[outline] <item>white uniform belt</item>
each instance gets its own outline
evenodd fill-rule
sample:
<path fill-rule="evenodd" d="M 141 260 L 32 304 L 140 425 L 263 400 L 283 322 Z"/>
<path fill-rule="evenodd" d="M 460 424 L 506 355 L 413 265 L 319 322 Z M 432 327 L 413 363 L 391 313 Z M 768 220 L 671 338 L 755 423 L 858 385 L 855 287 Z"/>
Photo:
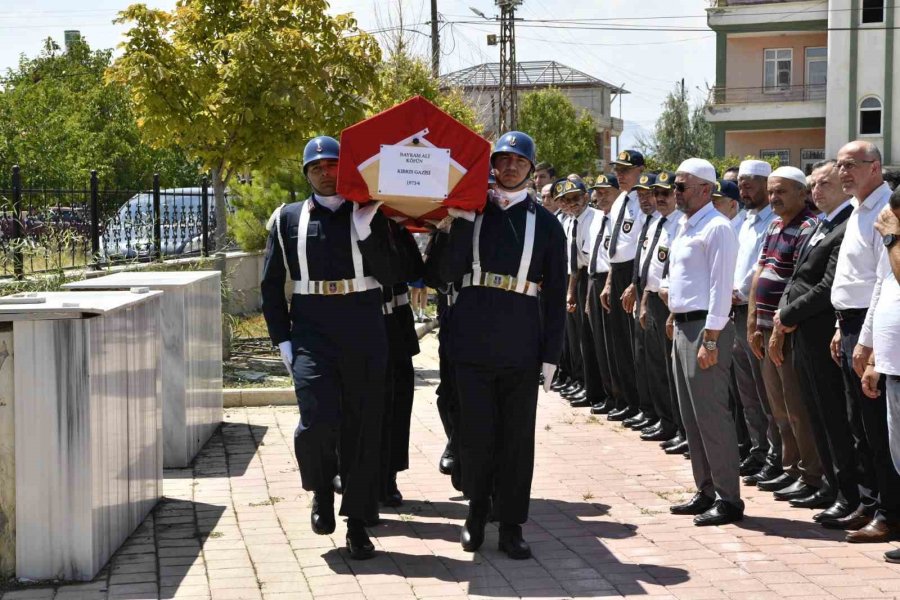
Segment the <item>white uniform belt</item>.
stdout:
<path fill-rule="evenodd" d="M 392 300 L 383 304 L 383 313 L 386 315 L 393 314 L 394 309 L 402 306 L 409 305 L 410 302 L 408 293 L 402 293 L 394 296 Z"/>
<path fill-rule="evenodd" d="M 357 279 L 350 279 L 330 281 L 295 281 L 293 293 L 301 295 L 346 295 L 346 294 L 363 292 L 382 287 L 374 277 L 368 276 Z"/>
<path fill-rule="evenodd" d="M 486 272 L 481 272 L 478 276 L 473 279 L 473 274 L 466 274 L 463 278 L 462 287 L 479 286 L 499 289 L 516 293 L 520 293 L 529 296 L 537 296 L 538 292 L 538 284 L 526 280 L 524 283 L 524 291 L 518 292 L 517 289 L 519 282 L 516 277 L 509 275 L 505 275 Z"/>

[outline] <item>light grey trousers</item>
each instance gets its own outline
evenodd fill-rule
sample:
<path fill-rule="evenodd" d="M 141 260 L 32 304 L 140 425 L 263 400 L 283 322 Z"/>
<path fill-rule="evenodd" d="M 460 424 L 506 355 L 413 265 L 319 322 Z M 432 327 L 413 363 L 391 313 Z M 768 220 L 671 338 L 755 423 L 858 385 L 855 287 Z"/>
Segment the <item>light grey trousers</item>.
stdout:
<path fill-rule="evenodd" d="M 900 377 L 894 375 L 890 375 L 886 377 L 886 389 L 887 411 L 889 442 L 890 452 L 895 469 L 900 473 Z"/>
<path fill-rule="evenodd" d="M 735 330 L 731 322 L 723 329 L 718 340 L 718 363 L 712 367 L 701 370 L 697 356 L 703 340 L 704 319 L 683 323 L 676 323 L 673 352 L 673 364 L 681 413 L 689 447 L 694 478 L 697 490 L 710 498 L 718 498 L 743 509 L 743 504 L 740 498 L 739 471 L 740 458 L 732 413 L 729 408 L 729 381 Z"/>

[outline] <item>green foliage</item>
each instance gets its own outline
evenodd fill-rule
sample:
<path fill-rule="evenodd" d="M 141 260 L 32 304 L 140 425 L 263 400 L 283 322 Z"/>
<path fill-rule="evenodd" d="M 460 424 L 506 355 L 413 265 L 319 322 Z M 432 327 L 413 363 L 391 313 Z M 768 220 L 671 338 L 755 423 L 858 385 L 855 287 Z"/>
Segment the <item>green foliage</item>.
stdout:
<path fill-rule="evenodd" d="M 152 149 L 141 141 L 126 88 L 118 83 L 103 85 L 103 76 L 111 61 L 111 50 L 93 50 L 83 41 L 73 42 L 65 52 L 49 37 L 36 58 L 22 57 L 17 68 L 7 70 L 0 94 L 0 187 L 9 187 L 12 164 L 20 165 L 25 186 L 36 188 L 87 188 L 91 169 L 97 169 L 103 188 L 136 189 L 149 187 L 154 172 L 159 172 L 163 186 L 196 185 L 198 166 L 187 160 L 183 153 L 168 146 Z"/>
<path fill-rule="evenodd" d="M 778 157 L 772 157 L 764 159 L 760 159 L 751 155 L 742 158 L 734 156 L 720 157 L 705 157 L 712 163 L 720 177 L 721 177 L 728 168 L 735 166 L 739 166 L 743 160 L 764 160 L 768 162 L 772 165 L 773 170 L 781 165 Z M 653 172 L 659 172 L 664 170 L 675 171 L 679 165 L 681 161 L 673 162 L 666 162 L 660 161 L 656 156 L 645 157 L 645 170 Z"/>
<path fill-rule="evenodd" d="M 652 138 L 639 138 L 638 144 L 645 153 L 664 163 L 678 163 L 685 158 L 694 157 L 709 159 L 714 156 L 714 133 L 711 125 L 707 121 L 704 114 L 705 106 L 697 106 L 692 109 L 679 84 L 674 91 L 668 94 L 662 106 L 662 111 L 656 123 L 655 130 Z"/>
<path fill-rule="evenodd" d="M 246 170 L 276 167 L 282 159 L 298 155 L 309 136 L 323 132 L 335 132 L 365 116 L 365 100 L 376 87 L 380 51 L 376 40 L 358 30 L 354 19 L 348 15 L 329 16 L 327 0 L 180 0 L 171 13 L 135 3 L 121 13 L 118 22 L 130 23 L 120 57 L 109 72 L 109 80 L 129 85 L 143 135 L 153 146 L 179 145 L 211 171 L 216 200 L 217 246 L 224 240 L 226 225 L 224 189 L 235 174 Z"/>
<path fill-rule="evenodd" d="M 309 196 L 311 191 L 307 182 L 303 176 L 298 164 L 286 163 L 278 168 L 267 172 L 257 171 L 252 174 L 251 181 L 231 187 L 232 203 L 235 208 L 234 214 L 229 216 L 229 225 L 232 235 L 243 250 L 251 251 L 264 249 L 268 232 L 265 228 L 266 223 L 274 210 L 281 204 L 302 200 Z"/>
<path fill-rule="evenodd" d="M 560 177 L 572 172 L 582 174 L 594 171 L 598 156 L 598 150 L 596 142 L 596 126 L 591 116 L 585 110 L 579 115 L 574 105 L 560 90 L 552 88 L 527 94 L 522 97 L 519 107 L 518 126 L 520 130 L 532 136 L 537 143 L 537 160 L 552 163 Z"/>

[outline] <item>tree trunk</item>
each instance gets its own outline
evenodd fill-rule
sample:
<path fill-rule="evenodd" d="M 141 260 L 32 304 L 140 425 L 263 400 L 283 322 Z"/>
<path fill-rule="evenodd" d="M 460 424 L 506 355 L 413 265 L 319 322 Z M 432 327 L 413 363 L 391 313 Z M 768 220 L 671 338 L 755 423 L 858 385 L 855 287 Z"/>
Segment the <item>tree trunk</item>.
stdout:
<path fill-rule="evenodd" d="M 216 225 L 213 237 L 213 251 L 221 251 L 225 245 L 227 230 L 227 217 L 225 199 L 226 182 L 222 178 L 222 173 L 221 169 L 212 168 L 211 171 L 214 194 L 215 212 L 215 221 Z"/>

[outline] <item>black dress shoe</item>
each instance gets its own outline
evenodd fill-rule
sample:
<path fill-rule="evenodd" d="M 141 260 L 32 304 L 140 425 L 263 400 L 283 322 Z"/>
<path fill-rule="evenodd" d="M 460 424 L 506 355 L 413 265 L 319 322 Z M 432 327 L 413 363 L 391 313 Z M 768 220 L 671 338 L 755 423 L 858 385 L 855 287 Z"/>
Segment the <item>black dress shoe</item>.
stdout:
<path fill-rule="evenodd" d="M 310 518 L 313 532 L 319 535 L 329 535 L 335 531 L 336 525 L 334 511 L 334 495 L 331 489 L 323 492 L 315 492 L 314 494 Z"/>
<path fill-rule="evenodd" d="M 665 453 L 671 455 L 676 455 L 683 454 L 689 450 L 688 444 L 689 443 L 685 440 L 680 443 L 676 445 L 665 449 Z"/>
<path fill-rule="evenodd" d="M 680 444 L 686 440 L 681 434 L 677 434 L 670 439 L 660 443 L 660 447 L 664 449 Z"/>
<path fill-rule="evenodd" d="M 645 419 L 630 426 L 631 429 L 635 431 L 642 431 L 645 429 L 655 426 L 658 422 L 656 419 L 646 418 Z"/>
<path fill-rule="evenodd" d="M 783 473 L 781 468 L 766 464 L 757 474 L 743 477 L 742 481 L 745 485 L 756 486 L 759 482 L 774 479 Z"/>
<path fill-rule="evenodd" d="M 448 443 L 439 461 L 439 471 L 441 474 L 448 475 L 452 473 L 455 461 L 452 449 Z"/>
<path fill-rule="evenodd" d="M 792 507 L 799 508 L 828 508 L 835 502 L 836 498 L 834 494 L 830 491 L 821 489 L 809 496 L 798 498 L 790 499 L 789 503 Z"/>
<path fill-rule="evenodd" d="M 397 486 L 396 479 L 396 473 L 393 473 L 386 484 L 384 493 L 381 499 L 382 505 L 389 507 L 400 507 L 403 503 L 403 497 Z"/>
<path fill-rule="evenodd" d="M 859 505 L 856 509 L 844 517 L 833 519 L 823 519 L 818 522 L 824 527 L 831 529 L 858 530 L 866 526 L 872 519 L 874 512 L 874 508 L 863 505 Z"/>
<path fill-rule="evenodd" d="M 612 409 L 612 404 L 609 401 L 594 405 L 593 405 L 590 411 L 592 415 L 597 415 L 608 414 Z"/>
<path fill-rule="evenodd" d="M 374 556 L 374 546 L 371 542 L 365 529 L 364 520 L 353 518 L 348 518 L 346 540 L 346 544 L 351 558 L 358 560 L 364 560 Z"/>
<path fill-rule="evenodd" d="M 565 388 L 571 383 L 569 379 L 565 379 L 557 378 L 551 385 L 550 389 L 553 391 L 558 392 Z"/>
<path fill-rule="evenodd" d="M 573 381 L 573 382 L 561 390 L 560 389 L 560 394 L 565 397 L 576 393 L 583 390 L 583 386 L 577 381 Z"/>
<path fill-rule="evenodd" d="M 645 420 L 646 418 L 643 413 L 644 412 L 639 411 L 633 416 L 623 420 L 623 425 L 627 427 L 631 427 L 635 423 Z"/>
<path fill-rule="evenodd" d="M 332 481 L 332 485 L 334 492 L 340 496 L 343 492 L 343 487 L 341 478 L 340 474 L 335 475 Z"/>
<path fill-rule="evenodd" d="M 486 502 L 475 503 L 471 501 L 468 515 L 462 529 L 460 539 L 463 550 L 469 552 L 473 552 L 479 549 L 483 543 L 485 527 L 488 519 L 488 510 Z"/>
<path fill-rule="evenodd" d="M 784 473 L 773 479 L 758 482 L 757 486 L 759 490 L 773 492 L 787 487 L 796 481 L 793 477 L 786 473 Z"/>
<path fill-rule="evenodd" d="M 573 408 L 583 408 L 587 407 L 592 406 L 592 402 L 585 397 L 578 399 L 574 400 L 570 400 L 569 405 Z"/>
<path fill-rule="evenodd" d="M 660 428 L 651 433 L 641 433 L 641 439 L 645 441 L 660 441 L 669 440 L 672 436 L 672 432 L 664 429 Z"/>
<path fill-rule="evenodd" d="M 714 499 L 707 496 L 698 491 L 688 502 L 676 505 L 669 506 L 670 513 L 677 515 L 698 515 L 703 513 L 710 509 L 715 503 Z"/>
<path fill-rule="evenodd" d="M 507 554 L 509 558 L 516 560 L 524 560 L 532 557 L 530 547 L 525 541 L 522 536 L 521 526 L 516 524 L 509 524 L 501 523 L 499 529 L 499 534 L 498 549 Z"/>
<path fill-rule="evenodd" d="M 659 431 L 662 427 L 662 421 L 656 421 L 656 422 L 641 430 L 641 434 L 648 433 L 648 434 L 654 432 Z"/>
<path fill-rule="evenodd" d="M 775 500 L 784 501 L 810 496 L 818 491 L 818 489 L 799 480 L 788 486 L 774 492 L 773 496 Z"/>
<path fill-rule="evenodd" d="M 743 509 L 730 503 L 720 500 L 716 500 L 712 507 L 702 514 L 696 516 L 693 521 L 696 526 L 705 526 L 722 525 L 734 522 L 739 521 L 743 518 Z"/>
<path fill-rule="evenodd" d="M 634 409 L 629 407 L 628 407 L 610 412 L 607 416 L 607 420 L 612 421 L 623 421 L 634 416 L 638 412 Z"/>
<path fill-rule="evenodd" d="M 740 465 L 739 472 L 740 476 L 746 476 L 753 475 L 759 472 L 765 465 L 764 461 L 753 455 L 751 455 L 742 461 Z"/>
<path fill-rule="evenodd" d="M 844 518 L 853 512 L 854 508 L 850 504 L 843 500 L 839 500 L 830 505 L 826 510 L 816 514 L 812 517 L 815 522 L 822 523 L 829 521 L 835 521 Z"/>

